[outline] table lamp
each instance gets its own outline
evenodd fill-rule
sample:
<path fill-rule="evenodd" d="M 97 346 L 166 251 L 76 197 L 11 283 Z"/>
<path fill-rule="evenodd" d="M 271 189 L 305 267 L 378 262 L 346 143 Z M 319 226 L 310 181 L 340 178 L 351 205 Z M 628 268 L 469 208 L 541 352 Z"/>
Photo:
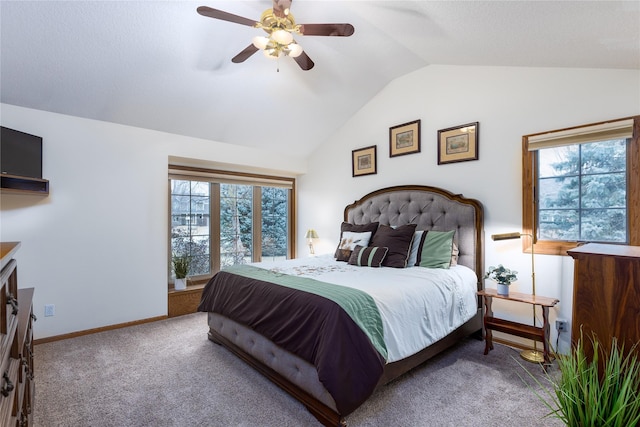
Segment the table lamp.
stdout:
<path fill-rule="evenodd" d="M 314 229 L 309 229 L 306 233 L 305 238 L 307 239 L 309 248 L 310 254 L 315 254 L 314 249 L 313 243 L 313 239 L 315 239 L 319 238 L 319 237 L 317 233 Z"/>

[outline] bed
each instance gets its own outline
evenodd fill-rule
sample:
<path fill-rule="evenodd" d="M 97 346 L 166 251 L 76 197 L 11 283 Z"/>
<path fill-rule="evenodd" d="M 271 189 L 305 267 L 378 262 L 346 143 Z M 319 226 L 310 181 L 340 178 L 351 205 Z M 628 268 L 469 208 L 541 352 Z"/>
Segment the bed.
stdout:
<path fill-rule="evenodd" d="M 483 287 L 483 211 L 481 203 L 436 187 L 408 185 L 385 188 L 368 194 L 345 208 L 338 247 L 335 254 L 270 264 L 262 263 L 233 267 L 217 273 L 204 288 L 199 310 L 208 312 L 209 339 L 227 348 L 298 400 L 325 426 L 346 426 L 346 416 L 355 410 L 376 390 L 473 333 L 481 338 L 482 308 L 475 292 Z M 425 312 L 426 300 L 438 305 Z M 395 306 L 401 300 L 413 307 Z"/>

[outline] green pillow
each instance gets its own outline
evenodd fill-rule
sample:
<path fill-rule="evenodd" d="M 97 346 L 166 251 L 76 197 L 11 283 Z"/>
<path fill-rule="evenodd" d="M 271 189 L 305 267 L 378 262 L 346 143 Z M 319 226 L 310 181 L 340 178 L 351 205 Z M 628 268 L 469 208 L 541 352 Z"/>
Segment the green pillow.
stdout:
<path fill-rule="evenodd" d="M 417 257 L 417 266 L 432 268 L 442 268 L 447 269 L 450 267 L 453 247 L 453 242 L 455 230 L 446 232 L 436 231 L 429 231 L 423 234 L 423 242 L 419 250 Z"/>

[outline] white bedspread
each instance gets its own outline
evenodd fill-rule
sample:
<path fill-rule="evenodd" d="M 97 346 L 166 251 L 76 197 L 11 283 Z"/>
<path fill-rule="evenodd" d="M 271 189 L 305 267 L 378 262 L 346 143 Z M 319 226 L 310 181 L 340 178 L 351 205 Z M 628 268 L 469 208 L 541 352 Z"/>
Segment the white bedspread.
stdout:
<path fill-rule="evenodd" d="M 420 267 L 411 267 L 403 269 L 385 267 L 375 268 L 353 266 L 336 260 L 330 254 L 320 256 L 275 262 L 265 262 L 253 264 L 258 267 L 292 275 L 307 277 L 325 282 L 359 289 L 368 293 L 375 301 L 381 314 L 384 331 L 384 337 L 388 352 L 387 364 L 408 357 L 442 338 L 469 320 L 477 311 L 477 278 L 473 270 L 459 264 L 449 269 L 435 269 Z"/>

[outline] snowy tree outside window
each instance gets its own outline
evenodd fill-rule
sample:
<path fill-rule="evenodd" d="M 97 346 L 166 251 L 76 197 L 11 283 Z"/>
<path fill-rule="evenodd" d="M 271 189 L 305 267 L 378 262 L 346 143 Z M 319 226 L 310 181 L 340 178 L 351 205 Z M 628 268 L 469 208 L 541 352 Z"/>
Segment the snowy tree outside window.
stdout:
<path fill-rule="evenodd" d="M 232 265 L 248 263 L 256 260 L 269 261 L 286 259 L 290 252 L 290 225 L 291 221 L 289 209 L 290 188 L 230 183 L 220 183 L 182 179 L 170 179 L 171 197 L 171 220 L 170 229 L 172 257 L 187 256 L 190 261 L 189 276 L 209 276 L 216 271 Z M 260 224 L 254 224 L 255 219 L 260 220 Z"/>
<path fill-rule="evenodd" d="M 628 237 L 627 224 L 627 140 L 615 140 L 569 145 L 540 149 L 538 153 L 538 238 L 544 240 L 587 241 L 592 242 L 627 242 Z"/>

